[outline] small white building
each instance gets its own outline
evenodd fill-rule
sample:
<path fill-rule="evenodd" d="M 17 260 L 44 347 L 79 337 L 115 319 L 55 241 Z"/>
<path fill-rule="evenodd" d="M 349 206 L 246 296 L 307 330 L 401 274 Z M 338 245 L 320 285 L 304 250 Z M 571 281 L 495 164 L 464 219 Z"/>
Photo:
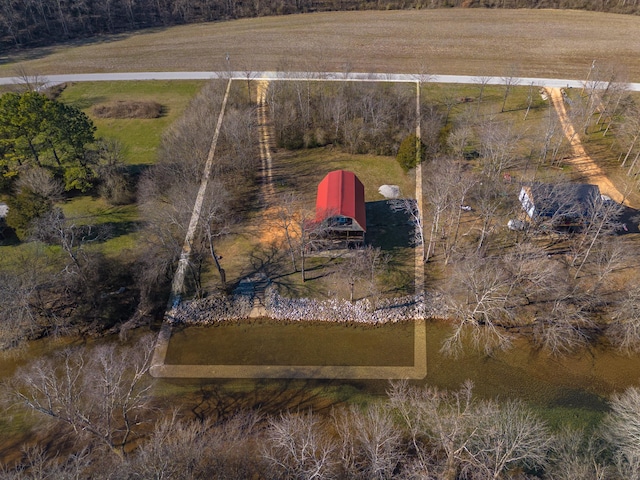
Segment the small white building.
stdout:
<path fill-rule="evenodd" d="M 4 203 L 0 202 L 0 219 L 4 219 L 6 216 L 8 212 L 8 206 Z"/>

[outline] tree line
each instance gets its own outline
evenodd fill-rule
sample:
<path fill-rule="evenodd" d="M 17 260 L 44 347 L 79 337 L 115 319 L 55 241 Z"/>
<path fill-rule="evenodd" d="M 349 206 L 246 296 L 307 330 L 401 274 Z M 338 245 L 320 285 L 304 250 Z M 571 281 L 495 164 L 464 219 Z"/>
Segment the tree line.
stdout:
<path fill-rule="evenodd" d="M 610 410 L 595 428 L 587 431 L 571 425 L 552 429 L 521 400 L 490 400 L 475 396 L 470 381 L 451 391 L 401 382 L 391 382 L 384 397 L 370 401 L 366 406 L 336 404 L 319 412 L 308 408 L 281 408 L 289 399 L 304 403 L 304 389 L 278 392 L 274 402 L 249 398 L 255 394 L 226 395 L 215 387 L 202 386 L 200 396 L 173 409 L 160 408 L 153 394 L 153 383 L 147 374 L 154 340 L 150 336 L 131 344 L 115 344 L 67 348 L 50 357 L 38 358 L 0 386 L 3 404 L 11 412 L 32 413 L 41 433 L 44 426 L 56 437 L 55 448 L 45 448 L 38 444 L 25 446 L 20 457 L 0 469 L 0 479 L 82 478 L 116 479 L 141 478 L 284 479 L 414 479 L 453 480 L 547 479 L 566 480 L 632 480 L 640 478 L 640 389 L 631 388 L 610 398 Z"/>
<path fill-rule="evenodd" d="M 0 5 L 0 42 L 4 47 L 11 48 L 53 44 L 65 40 L 132 31 L 145 28 L 263 16 L 311 12 L 315 11 L 414 9 L 462 7 L 483 8 L 543 8 L 578 9 L 637 14 L 640 8 L 639 0 L 428 0 L 285 0 L 271 1 L 249 0 L 111 0 L 107 2 L 88 0 L 7 0 Z"/>

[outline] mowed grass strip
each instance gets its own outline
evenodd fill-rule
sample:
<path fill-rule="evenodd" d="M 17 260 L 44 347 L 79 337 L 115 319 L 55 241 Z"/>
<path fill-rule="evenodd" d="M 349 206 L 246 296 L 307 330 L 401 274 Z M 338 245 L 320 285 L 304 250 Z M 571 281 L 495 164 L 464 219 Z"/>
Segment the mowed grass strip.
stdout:
<path fill-rule="evenodd" d="M 93 72 L 227 70 L 274 70 L 409 72 L 502 76 L 515 65 L 519 75 L 584 79 L 594 58 L 600 65 L 607 62 L 626 67 L 632 81 L 640 81 L 640 17 L 596 12 L 545 10 L 443 9 L 437 10 L 332 12 L 246 19 L 220 23 L 197 24 L 80 41 L 64 45 L 7 54 L 0 66 L 0 75 L 12 76 L 19 62 L 30 72 L 43 74 Z"/>

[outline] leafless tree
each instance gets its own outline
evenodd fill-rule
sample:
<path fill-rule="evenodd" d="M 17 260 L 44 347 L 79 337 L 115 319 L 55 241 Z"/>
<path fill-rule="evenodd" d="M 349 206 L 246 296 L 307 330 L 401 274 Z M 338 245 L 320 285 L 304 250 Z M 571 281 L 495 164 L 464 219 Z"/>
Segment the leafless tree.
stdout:
<path fill-rule="evenodd" d="M 611 411 L 605 420 L 606 435 L 615 449 L 616 463 L 619 471 L 625 475 L 620 478 L 637 480 L 640 476 L 640 389 L 631 386 L 625 392 L 614 394 L 610 400 Z"/>
<path fill-rule="evenodd" d="M 121 143 L 115 140 L 104 139 L 100 139 L 97 143 L 95 164 L 99 181 L 98 190 L 101 196 L 114 205 L 128 204 L 132 201 L 133 195 L 133 188 L 127 165 L 124 163 L 125 153 L 125 148 Z"/>
<path fill-rule="evenodd" d="M 202 231 L 202 237 L 207 243 L 210 255 L 218 271 L 223 287 L 226 282 L 226 274 L 220 263 L 220 257 L 216 252 L 214 248 L 214 240 L 228 234 L 230 230 L 229 227 L 230 218 L 228 202 L 229 196 L 225 188 L 220 181 L 214 179 L 209 182 L 205 196 L 205 200 L 201 212 L 200 230 Z"/>
<path fill-rule="evenodd" d="M 582 429 L 564 428 L 554 437 L 549 471 L 553 479 L 560 480 L 572 480 L 580 478 L 586 480 L 606 480 L 612 478 L 612 469 L 603 459 L 605 444 L 593 434 L 589 435 Z"/>
<path fill-rule="evenodd" d="M 433 255 L 437 243 L 441 243 L 444 256 L 445 265 L 448 264 L 455 252 L 462 233 L 460 228 L 463 210 L 468 201 L 470 193 L 478 181 L 467 171 L 463 162 L 447 157 L 438 159 L 430 164 L 426 181 L 427 193 L 425 200 L 426 212 L 432 214 L 432 223 L 429 238 L 429 251 Z"/>
<path fill-rule="evenodd" d="M 603 200 L 600 196 L 595 196 L 588 199 L 587 207 L 583 219 L 583 227 L 573 247 L 574 253 L 572 265 L 578 265 L 573 278 L 577 278 L 580 272 L 592 253 L 598 241 L 607 236 L 615 233 L 621 227 L 619 219 L 624 207 L 619 203 L 609 200 Z"/>
<path fill-rule="evenodd" d="M 290 192 L 279 196 L 275 213 L 271 220 L 274 227 L 283 232 L 285 241 L 289 254 L 293 271 L 297 271 L 296 255 L 297 253 L 297 243 L 300 238 L 300 233 L 296 227 L 298 224 L 296 220 L 300 210 L 301 200 L 296 194 Z"/>
<path fill-rule="evenodd" d="M 628 169 L 628 174 L 631 174 L 635 169 L 637 161 L 640 156 L 640 150 L 638 141 L 640 138 L 640 108 L 636 106 L 634 107 L 628 107 L 623 115 L 617 130 L 619 139 L 624 142 L 625 146 L 624 156 L 620 165 L 624 168 L 631 157 L 632 161 Z"/>
<path fill-rule="evenodd" d="M 536 342 L 551 353 L 555 355 L 561 355 L 570 353 L 581 347 L 586 346 L 590 341 L 595 324 L 588 311 L 588 303 L 582 303 L 581 298 L 567 295 L 555 299 L 551 304 L 551 309 L 543 310 L 536 319 L 533 335 Z"/>
<path fill-rule="evenodd" d="M 42 90 L 49 81 L 45 77 L 38 74 L 29 72 L 27 68 L 23 65 L 20 64 L 14 68 L 14 76 L 19 79 L 17 84 L 20 91 L 26 91 L 37 92 Z"/>
<path fill-rule="evenodd" d="M 539 301 L 546 302 L 552 292 L 558 292 L 558 284 L 565 283 L 561 266 L 558 261 L 551 259 L 545 249 L 528 242 L 517 243 L 517 244 L 504 255 L 503 264 L 513 280 L 509 295 L 515 297 L 513 301 L 518 304 L 527 304 Z"/>
<path fill-rule="evenodd" d="M 66 425 L 77 440 L 88 439 L 93 443 L 104 446 L 119 456 L 124 456 L 129 442 L 139 434 L 138 429 L 149 400 L 149 379 L 147 374 L 153 348 L 153 339 L 149 336 L 142 339 L 134 346 L 118 348 L 115 344 L 92 347 L 82 347 L 65 349 L 52 357 L 42 357 L 17 372 L 8 385 L 15 399 L 28 410 L 44 415 L 62 425 Z"/>
<path fill-rule="evenodd" d="M 338 463 L 336 456 L 337 446 L 329 434 L 321 418 L 310 412 L 304 413 L 284 413 L 269 420 L 263 451 L 263 456 L 280 478 L 287 479 L 328 479 L 334 477 Z"/>
<path fill-rule="evenodd" d="M 91 477 L 92 467 L 92 460 L 88 447 L 83 449 L 64 458 L 58 453 L 52 452 L 41 445 L 26 446 L 23 450 L 21 459 L 12 468 L 0 467 L 0 480 L 45 480 L 53 478 L 80 480 Z"/>
<path fill-rule="evenodd" d="M 38 219 L 33 229 L 33 236 L 38 239 L 47 243 L 60 245 L 68 260 L 64 270 L 67 274 L 78 277 L 82 285 L 87 286 L 92 278 L 95 278 L 92 261 L 94 257 L 86 250 L 89 244 L 103 241 L 109 237 L 111 233 L 108 227 L 82 224 L 75 219 L 67 219 L 60 208 L 54 208 L 49 214 Z"/>
<path fill-rule="evenodd" d="M 43 328 L 51 326 L 43 322 L 39 313 L 45 311 L 42 300 L 43 286 L 52 280 L 52 276 L 48 271 L 43 255 L 18 255 L 14 262 L 11 262 L 0 267 L 0 321 L 2 325 L 0 332 L 0 350 L 18 347 L 27 340 L 40 334 Z M 50 312 L 51 316 L 55 317 L 54 313 Z"/>
<path fill-rule="evenodd" d="M 491 81 L 492 77 L 488 76 L 482 76 L 477 79 L 476 85 L 477 85 L 479 89 L 479 92 L 477 102 L 477 108 L 476 115 L 480 114 L 479 113 L 479 110 L 482 103 L 485 88 L 489 83 Z"/>
<path fill-rule="evenodd" d="M 510 65 L 506 73 L 502 78 L 504 89 L 504 94 L 502 103 L 501 112 L 504 112 L 505 110 L 507 99 L 510 93 L 514 87 L 518 85 L 519 81 L 518 76 L 518 71 L 519 69 L 517 65 Z"/>
<path fill-rule="evenodd" d="M 181 418 L 175 410 L 172 415 L 157 422 L 148 439 L 133 454 L 128 456 L 127 470 L 131 477 L 150 478 L 209 478 L 213 479 L 250 478 L 260 467 L 259 453 L 254 442 L 259 439 L 257 426 L 260 416 L 252 412 L 238 411 L 231 417 L 215 422 L 210 419 L 196 419 Z"/>
<path fill-rule="evenodd" d="M 333 412 L 332 418 L 340 440 L 340 456 L 344 475 L 352 479 L 381 480 L 391 478 L 404 456 L 401 433 L 394 421 L 388 408 L 384 404 L 375 403 L 362 410 L 355 405 Z"/>
<path fill-rule="evenodd" d="M 507 170 L 518 167 L 523 163 L 518 152 L 518 147 L 521 141 L 522 136 L 522 132 L 516 130 L 514 126 L 507 122 L 494 120 L 483 123 L 479 132 L 479 138 L 480 144 L 479 151 L 482 157 L 483 172 L 487 175 L 497 177 Z"/>
<path fill-rule="evenodd" d="M 386 266 L 389 260 L 388 255 L 383 254 L 380 248 L 376 248 L 369 245 L 357 249 L 349 250 L 341 261 L 339 261 L 333 269 L 333 274 L 337 277 L 339 281 L 347 282 L 349 294 L 349 300 L 353 302 L 355 297 L 355 291 L 356 285 L 362 285 L 365 291 L 375 299 L 377 296 L 377 282 L 376 277 Z"/>
<path fill-rule="evenodd" d="M 497 480 L 504 477 L 511 471 L 518 468 L 528 468 L 532 469 L 544 467 L 547 462 L 547 455 L 551 445 L 551 437 L 545 424 L 528 410 L 522 402 L 513 400 L 499 403 L 491 401 L 480 402 L 474 414 L 476 418 L 474 423 L 475 433 L 471 438 L 467 446 L 469 461 L 465 463 L 463 471 L 471 471 L 480 478 Z"/>
<path fill-rule="evenodd" d="M 414 467 L 419 478 L 440 478 L 448 480 L 455 480 L 460 472 L 469 443 L 474 434 L 474 404 L 472 398 L 472 383 L 466 382 L 459 391 L 442 391 L 432 387 L 411 387 L 405 382 L 393 382 L 388 392 L 389 402 L 409 436 L 411 447 L 417 458 Z"/>
<path fill-rule="evenodd" d="M 640 284 L 636 281 L 631 281 L 627 290 L 621 298 L 615 304 L 612 314 L 612 318 L 605 331 L 607 337 L 614 346 L 624 352 L 631 353 L 640 351 Z"/>
<path fill-rule="evenodd" d="M 510 198 L 506 190 L 503 182 L 498 180 L 494 177 L 484 177 L 473 185 L 469 192 L 469 199 L 473 206 L 477 220 L 475 226 L 480 231 L 476 250 L 479 252 L 484 248 L 488 237 L 493 233 L 498 224 L 498 219 L 505 216 L 504 213 L 510 205 L 508 199 Z"/>
<path fill-rule="evenodd" d="M 64 192 L 64 185 L 52 175 L 50 171 L 41 167 L 34 166 L 21 172 L 16 183 L 18 189 L 26 188 L 52 202 L 56 202 L 62 199 Z"/>
<path fill-rule="evenodd" d="M 512 321 L 516 312 L 513 298 L 510 294 L 514 286 L 513 279 L 508 270 L 499 259 L 482 257 L 477 254 L 472 254 L 456 261 L 448 290 L 450 307 L 454 313 L 456 323 L 453 333 L 443 344 L 442 351 L 454 355 L 460 353 L 465 339 L 469 337 L 475 347 L 490 353 L 497 349 L 506 349 L 510 347 L 513 335 L 503 328 Z"/>

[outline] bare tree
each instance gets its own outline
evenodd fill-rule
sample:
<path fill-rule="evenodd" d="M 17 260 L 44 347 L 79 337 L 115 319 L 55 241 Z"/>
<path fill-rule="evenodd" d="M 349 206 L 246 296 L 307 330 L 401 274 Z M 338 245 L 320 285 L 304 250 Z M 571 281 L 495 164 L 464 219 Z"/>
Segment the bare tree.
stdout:
<path fill-rule="evenodd" d="M 482 102 L 485 88 L 489 84 L 493 77 L 487 76 L 482 76 L 477 79 L 476 85 L 478 85 L 479 91 L 477 102 L 477 108 L 476 115 L 478 115 Z"/>
<path fill-rule="evenodd" d="M 502 81 L 504 86 L 504 94 L 502 103 L 501 112 L 504 112 L 508 96 L 513 88 L 518 85 L 519 81 L 518 76 L 518 69 L 517 65 L 510 65 L 506 74 L 502 77 Z"/>
<path fill-rule="evenodd" d="M 605 445 L 601 440 L 594 435 L 589 435 L 582 429 L 564 428 L 554 437 L 551 458 L 551 466 L 548 470 L 552 472 L 552 478 L 559 480 L 573 480 L 579 478 L 585 480 L 606 480 L 612 478 L 612 468 L 603 461 Z"/>
<path fill-rule="evenodd" d="M 284 413 L 277 417 L 270 419 L 267 429 L 263 452 L 264 457 L 281 479 L 328 479 L 334 477 L 337 465 L 336 452 L 337 447 L 329 435 L 321 419 L 309 411 L 305 413 Z"/>
<path fill-rule="evenodd" d="M 637 480 L 640 476 L 640 389 L 631 386 L 624 392 L 614 394 L 610 400 L 611 411 L 607 416 L 605 420 L 606 435 L 615 450 L 616 463 L 619 471 L 625 475 L 621 478 Z"/>
<path fill-rule="evenodd" d="M 174 411 L 171 415 L 157 422 L 147 440 L 128 457 L 127 469 L 130 477 L 147 478 L 208 478 L 213 479 L 250 478 L 260 469 L 261 463 L 259 452 L 255 445 L 255 441 L 260 439 L 256 424 L 262 417 L 252 412 L 239 411 L 229 417 L 215 422 L 208 418 L 196 420 L 181 417 Z"/>
<path fill-rule="evenodd" d="M 399 428 L 395 423 L 388 408 L 384 405 L 376 403 L 369 406 L 363 411 L 354 405 L 342 410 L 334 411 L 332 415 L 336 431 L 340 439 L 340 454 L 342 466 L 345 475 L 352 479 L 373 480 L 390 479 L 405 455 L 402 449 L 402 438 Z"/>
<path fill-rule="evenodd" d="M 64 193 L 64 186 L 61 181 L 55 178 L 49 170 L 41 167 L 34 166 L 20 173 L 16 185 L 20 189 L 26 188 L 35 193 L 53 202 L 61 201 Z"/>
<path fill-rule="evenodd" d="M 413 467 L 418 478 L 437 478 L 452 480 L 457 478 L 464 460 L 469 443 L 474 434 L 474 405 L 472 399 L 472 382 L 466 382 L 459 391 L 447 392 L 431 387 L 411 387 L 405 382 L 393 382 L 388 392 L 389 402 L 409 436 L 410 446 L 415 453 L 417 463 Z"/>
<path fill-rule="evenodd" d="M 624 207 L 616 202 L 609 200 L 604 200 L 598 196 L 589 197 L 586 211 L 583 218 L 583 227 L 578 237 L 578 241 L 574 244 L 574 254 L 572 265 L 578 264 L 574 276 L 576 279 L 587 261 L 597 243 L 601 238 L 616 232 L 621 226 L 618 220 L 622 212 Z"/>
<path fill-rule="evenodd" d="M 207 187 L 207 192 L 201 212 L 200 228 L 202 231 L 202 237 L 207 243 L 209 252 L 220 276 L 221 281 L 224 289 L 226 282 L 226 274 L 220 263 L 220 257 L 216 252 L 214 248 L 214 240 L 229 233 L 229 208 L 227 204 L 229 195 L 221 182 L 214 180 L 210 181 Z"/>
<path fill-rule="evenodd" d="M 109 227 L 82 224 L 75 219 L 66 219 L 61 209 L 55 207 L 50 213 L 36 221 L 33 231 L 33 236 L 38 239 L 47 243 L 60 245 L 68 260 L 64 271 L 71 276 L 77 276 L 83 286 L 87 286 L 92 278 L 96 278 L 92 262 L 94 256 L 86 250 L 89 244 L 103 241 L 109 237 L 111 233 Z"/>
<path fill-rule="evenodd" d="M 27 478 L 31 480 L 45 480 L 54 478 L 79 480 L 92 477 L 92 459 L 88 447 L 64 457 L 59 452 L 53 452 L 41 445 L 31 445 L 24 448 L 21 459 L 12 468 L 0 467 L 0 480 L 21 480 Z"/>
<path fill-rule="evenodd" d="M 457 323 L 452 334 L 443 344 L 442 351 L 454 355 L 460 353 L 464 340 L 468 336 L 476 347 L 490 353 L 496 349 L 506 349 L 510 347 L 513 335 L 503 328 L 512 321 L 516 312 L 513 298 L 510 294 L 514 285 L 512 277 L 499 259 L 484 258 L 476 254 L 458 260 L 455 264 L 449 288 L 449 303 Z"/>
<path fill-rule="evenodd" d="M 518 152 L 518 148 L 522 138 L 522 132 L 516 130 L 512 123 L 493 120 L 494 121 L 485 122 L 480 129 L 479 136 L 480 145 L 479 150 L 482 157 L 483 172 L 487 175 L 497 177 L 509 169 L 515 168 L 519 166 L 523 163 Z"/>
<path fill-rule="evenodd" d="M 333 274 L 340 280 L 348 283 L 349 299 L 353 303 L 355 296 L 355 289 L 356 285 L 363 285 L 367 293 L 375 298 L 377 297 L 376 278 L 379 273 L 384 269 L 388 262 L 388 256 L 383 254 L 380 248 L 375 248 L 369 245 L 361 248 L 348 251 L 345 258 L 336 265 L 333 270 Z"/>
<path fill-rule="evenodd" d="M 270 219 L 276 229 L 282 231 L 291 262 L 292 268 L 295 273 L 298 270 L 296 260 L 297 248 L 297 244 L 300 239 L 300 231 L 297 229 L 298 223 L 296 219 L 300 212 L 301 199 L 295 194 L 290 192 L 282 195 L 278 200 L 275 215 Z"/>
<path fill-rule="evenodd" d="M 422 247 L 422 255 L 423 261 L 428 260 L 429 251 L 425 250 L 424 228 L 423 224 L 422 215 L 418 207 L 418 203 L 415 199 L 409 198 L 403 198 L 401 199 L 394 199 L 388 201 L 391 210 L 395 212 L 403 212 L 408 216 L 410 221 L 413 226 L 413 233 L 412 244 L 417 247 Z"/>
<path fill-rule="evenodd" d="M 136 346 L 119 348 L 115 345 L 103 345 L 92 348 L 85 347 L 65 349 L 51 358 L 41 357 L 28 366 L 21 368 L 8 384 L 14 398 L 27 409 L 50 418 L 63 425 L 67 425 L 77 440 L 86 439 L 106 447 L 119 456 L 124 456 L 130 440 L 136 436 L 148 402 L 150 385 L 147 373 L 150 364 L 153 347 L 153 338 L 149 336 L 140 340 Z"/>
<path fill-rule="evenodd" d="M 467 446 L 469 461 L 465 463 L 464 471 L 478 472 L 480 478 L 498 480 L 517 468 L 527 468 L 532 469 L 544 467 L 547 462 L 547 453 L 551 446 L 551 437 L 544 422 L 531 413 L 523 403 L 519 401 L 510 400 L 499 404 L 491 401 L 480 402 L 474 414 L 476 418 L 474 423 L 475 432 Z"/>
<path fill-rule="evenodd" d="M 640 284 L 636 281 L 631 281 L 627 290 L 622 298 L 616 302 L 612 314 L 612 318 L 605 331 L 607 337 L 614 346 L 624 352 L 631 353 L 640 351 Z"/>
<path fill-rule="evenodd" d="M 14 68 L 14 75 L 18 80 L 17 84 L 20 91 L 24 91 L 37 92 L 42 90 L 47 85 L 48 81 L 46 78 L 36 73 L 32 73 L 23 65 L 20 64 Z"/>
<path fill-rule="evenodd" d="M 554 355 L 560 355 L 567 354 L 589 343 L 595 325 L 587 310 L 589 304 L 579 297 L 574 297 L 570 294 L 554 299 L 549 310 L 543 310 L 536 319 L 533 335 L 535 341 Z"/>

